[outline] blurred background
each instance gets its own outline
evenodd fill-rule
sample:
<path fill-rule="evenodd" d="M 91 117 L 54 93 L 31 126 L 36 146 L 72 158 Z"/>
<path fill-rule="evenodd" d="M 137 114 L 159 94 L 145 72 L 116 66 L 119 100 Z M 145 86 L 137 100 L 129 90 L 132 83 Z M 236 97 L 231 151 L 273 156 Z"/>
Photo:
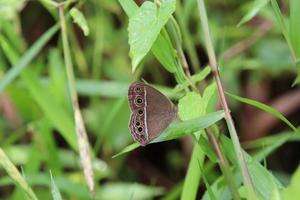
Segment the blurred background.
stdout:
<path fill-rule="evenodd" d="M 128 122 L 130 114 L 127 98 L 127 90 L 130 83 L 139 77 L 158 86 L 168 93 L 176 84 L 174 77 L 164 69 L 150 52 L 136 73 L 132 74 L 127 32 L 128 18 L 117 0 L 91 0 L 70 3 L 82 12 L 87 22 L 90 33 L 86 37 L 80 28 L 72 22 L 72 18 L 67 18 L 67 27 L 75 73 L 79 101 L 95 161 L 94 165 L 97 189 L 101 191 L 101 199 L 130 199 L 134 188 L 136 199 L 161 199 L 161 194 L 173 195 L 177 198 L 185 176 L 192 151 L 193 141 L 190 137 L 149 145 L 116 158 L 111 157 L 133 142 L 128 129 Z M 73 139 L 67 142 L 64 136 L 72 125 L 72 108 L 68 88 L 62 50 L 60 31 L 58 31 L 26 67 L 26 74 L 21 73 L 0 93 L 0 146 L 22 173 L 40 199 L 51 199 L 49 187 L 51 182 L 49 173 L 50 169 L 57 185 L 65 199 L 87 199 L 89 195 L 81 169 L 78 154 L 70 145 Z M 298 86 L 291 87 L 297 74 L 287 45 L 276 22 L 272 7 L 266 6 L 251 20 L 245 24 L 236 26 L 250 8 L 252 1 L 227 0 L 212 0 L 206 2 L 209 23 L 216 52 L 221 64 L 221 77 L 227 92 L 263 102 L 277 109 L 295 125 L 300 124 L 300 90 Z M 1 0 L 0 8 L 0 80 L 43 34 L 58 22 L 58 10 L 45 1 Z M 268 136 L 273 137 L 279 134 L 290 131 L 288 127 L 273 116 L 256 108 L 238 102 L 228 97 L 239 135 L 245 148 L 251 148 L 248 141 Z M 188 0 L 177 4 L 177 8 L 174 15 L 180 26 L 183 36 L 183 47 L 193 74 L 198 72 L 208 64 L 197 8 L 196 1 Z M 291 174 L 296 170 L 300 160 L 300 142 L 296 140 L 282 145 L 265 160 L 269 169 L 285 184 L 289 182 Z M 23 193 L 16 187 L 2 168 L 0 174 L 0 199 L 24 199 Z M 209 166 L 209 160 L 205 171 L 208 182 L 213 182 L 221 173 L 215 165 Z M 279 3 L 283 14 L 288 14 L 289 8 L 288 0 L 281 0 Z M 198 192 L 198 199 L 202 196 L 205 190 L 204 182 L 200 184 Z M 226 134 L 226 125 L 220 122 L 220 130 Z M 193 47 L 193 52 L 188 52 L 189 45 Z M 140 6 L 143 1 L 136 1 Z M 175 103 L 178 99 L 172 98 Z"/>

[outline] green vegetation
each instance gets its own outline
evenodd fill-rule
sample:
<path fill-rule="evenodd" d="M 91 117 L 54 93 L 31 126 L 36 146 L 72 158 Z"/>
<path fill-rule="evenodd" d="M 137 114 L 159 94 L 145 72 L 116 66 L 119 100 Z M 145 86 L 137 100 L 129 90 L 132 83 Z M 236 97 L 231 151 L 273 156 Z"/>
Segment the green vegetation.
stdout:
<path fill-rule="evenodd" d="M 167 200 L 220 199 L 260 199 L 271 200 L 300 199 L 299 141 L 300 79 L 300 0 L 257 0 L 251 1 L 225 0 L 157 0 L 151 1 L 135 0 L 38 0 L 34 1 L 18 0 L 0 0 L 0 192 L 0 199 L 77 199 L 124 200 L 161 199 Z M 130 114 L 127 97 L 128 86 L 137 79 L 152 85 L 171 99 L 177 106 L 180 120 L 176 120 L 145 148 L 132 140 L 128 126 Z"/>

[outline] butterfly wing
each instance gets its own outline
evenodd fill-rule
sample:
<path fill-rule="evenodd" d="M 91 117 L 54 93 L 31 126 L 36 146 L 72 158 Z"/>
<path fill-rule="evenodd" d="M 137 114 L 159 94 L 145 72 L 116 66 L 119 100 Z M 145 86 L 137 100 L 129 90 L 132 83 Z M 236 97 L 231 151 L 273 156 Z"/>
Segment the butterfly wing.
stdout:
<path fill-rule="evenodd" d="M 161 132 L 163 132 L 176 117 L 177 111 L 176 107 L 173 104 L 167 97 L 154 88 L 150 86 L 148 86 L 147 91 L 146 90 L 147 94 L 146 96 L 147 100 L 146 114 L 147 112 L 147 126 L 149 135 L 149 139 L 150 141 L 159 136 Z"/>
<path fill-rule="evenodd" d="M 130 118 L 129 127 L 132 135 L 134 139 L 142 145 L 145 146 L 148 142 L 149 141 L 148 137 L 148 133 L 146 125 L 146 96 L 145 87 L 139 83 L 137 82 L 132 84 L 131 84 L 129 88 L 128 93 L 129 104 L 132 111 L 131 117 Z"/>
<path fill-rule="evenodd" d="M 144 146 L 159 135 L 176 117 L 177 110 L 170 100 L 157 90 L 150 86 L 140 82 L 134 82 L 129 88 L 128 94 L 129 104 L 132 111 L 129 127 L 134 139 L 140 143 Z"/>

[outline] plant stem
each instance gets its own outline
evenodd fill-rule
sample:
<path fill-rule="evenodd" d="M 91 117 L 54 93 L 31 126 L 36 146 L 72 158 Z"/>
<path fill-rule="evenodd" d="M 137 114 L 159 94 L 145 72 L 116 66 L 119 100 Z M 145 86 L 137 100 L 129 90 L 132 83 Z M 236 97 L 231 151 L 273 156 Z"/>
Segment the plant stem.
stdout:
<path fill-rule="evenodd" d="M 201 176 L 201 172 L 199 173 L 193 173 L 193 171 L 197 169 L 197 160 L 201 160 L 200 164 L 204 162 L 204 154 L 201 149 L 200 145 L 195 145 L 193 151 L 193 152 L 189 166 L 183 188 L 184 188 L 183 192 L 180 199 L 186 199 L 195 198 L 200 180 Z M 232 194 L 234 200 L 238 200 L 240 199 L 238 191 L 235 185 L 235 181 L 231 172 L 229 164 L 226 158 L 221 151 L 219 145 L 216 141 L 215 135 L 213 133 L 210 129 L 205 129 L 207 134 L 210 142 L 218 158 L 219 162 L 218 162 L 221 170 L 224 176 L 226 182 L 227 182 Z M 169 28 L 170 32 L 174 34 L 174 40 L 179 56 L 179 60 L 183 69 L 184 69 L 186 75 L 189 82 L 192 83 L 191 75 L 187 61 L 182 48 L 182 40 L 180 30 L 174 18 L 171 18 L 171 22 L 172 27 Z M 196 93 L 200 91 L 191 83 L 192 88 Z M 192 180 L 193 188 L 186 185 L 191 183 L 186 180 Z M 200 156 L 200 159 L 196 156 Z M 184 29 L 186 28 L 182 27 Z"/>
<path fill-rule="evenodd" d="M 215 153 L 218 158 L 218 162 L 223 175 L 224 175 L 225 180 L 228 184 L 228 186 L 231 191 L 233 199 L 238 200 L 240 200 L 240 197 L 236 186 L 233 177 L 234 177 L 230 169 L 230 165 L 229 165 L 228 161 L 221 150 L 213 132 L 213 131 L 209 128 L 206 129 L 206 133 L 211 144 Z"/>
<path fill-rule="evenodd" d="M 93 195 L 95 195 L 94 177 L 90 152 L 88 140 L 85 127 L 83 121 L 79 106 L 78 97 L 75 85 L 76 85 L 70 51 L 69 42 L 68 42 L 66 26 L 64 14 L 64 4 L 59 4 L 59 11 L 61 30 L 62 35 L 63 49 L 65 65 L 67 73 L 68 84 L 70 92 L 74 114 L 75 128 L 77 136 L 77 139 L 79 147 L 80 156 L 82 165 L 84 169 L 84 174 L 89 188 Z"/>
<path fill-rule="evenodd" d="M 202 28 L 204 32 L 204 38 L 208 54 L 210 66 L 216 81 L 220 99 L 223 108 L 225 113 L 225 118 L 228 128 L 234 147 L 236 155 L 238 159 L 239 166 L 242 172 L 243 177 L 245 186 L 247 190 L 249 197 L 256 197 L 254 190 L 252 180 L 246 164 L 245 159 L 243 155 L 241 146 L 238 139 L 237 132 L 235 128 L 225 96 L 224 91 L 222 84 L 217 66 L 217 62 L 212 42 L 209 31 L 208 21 L 205 7 L 204 0 L 197 0 L 198 7 L 201 21 Z"/>

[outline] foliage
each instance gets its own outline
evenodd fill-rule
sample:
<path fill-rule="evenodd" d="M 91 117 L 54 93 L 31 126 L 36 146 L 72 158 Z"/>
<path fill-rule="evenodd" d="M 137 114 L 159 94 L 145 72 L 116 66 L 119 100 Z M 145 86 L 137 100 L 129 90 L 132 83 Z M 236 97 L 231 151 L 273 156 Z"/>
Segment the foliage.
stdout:
<path fill-rule="evenodd" d="M 209 51 L 216 51 L 222 83 L 225 88 L 237 129 L 242 138 L 245 129 L 256 130 L 251 120 L 260 114 L 246 115 L 248 106 L 255 107 L 277 120 L 277 124 L 263 133 L 259 139 L 244 142 L 242 152 L 255 190 L 254 198 L 261 199 L 299 199 L 299 169 L 294 162 L 288 170 L 278 167 L 277 153 L 291 141 L 299 143 L 300 135 L 296 100 L 288 99 L 284 105 L 286 109 L 276 107 L 277 103 L 242 97 L 260 93 L 254 85 L 264 86 L 267 81 L 268 90 L 261 86 L 261 91 L 274 98 L 290 91 L 299 91 L 300 75 L 300 24 L 299 0 L 280 1 L 272 0 L 238 1 L 204 1 L 209 21 L 199 17 L 199 0 L 156 0 L 152 1 L 114 0 L 95 0 L 89 1 L 73 0 L 59 1 L 49 0 L 31 1 L 1 0 L 0 5 L 0 112 L 0 189 L 1 199 L 111 199 L 199 199 L 228 199 L 251 198 L 243 182 L 243 178 L 235 152 L 235 145 L 227 135 L 228 129 L 225 124 L 226 112 L 220 109 L 218 83 L 214 78 L 218 74 L 208 66 L 211 52 L 205 50 L 206 44 L 201 22 L 208 23 L 214 46 Z M 169 97 L 178 107 L 178 120 L 174 122 L 146 147 L 140 147 L 138 143 L 134 143 L 128 129 L 129 109 L 127 101 L 127 91 L 130 83 L 138 79 L 147 82 Z M 95 184 L 95 193 L 86 185 L 92 178 Z M 223 160 L 229 164 L 224 168 L 231 176 L 226 176 L 222 167 Z M 91 156 L 92 166 L 87 166 L 85 162 Z M 81 134 L 87 131 L 89 144 Z M 85 171 L 90 167 L 95 177 Z M 296 113 L 296 117 L 286 116 L 292 112 Z M 232 191 L 238 191 L 237 198 Z M 63 19 L 61 15 L 65 16 L 66 28 Z M 215 138 L 217 142 L 213 143 L 211 137 Z M 265 165 L 270 160 L 270 166 Z M 284 179 L 291 183 L 286 184 Z"/>

